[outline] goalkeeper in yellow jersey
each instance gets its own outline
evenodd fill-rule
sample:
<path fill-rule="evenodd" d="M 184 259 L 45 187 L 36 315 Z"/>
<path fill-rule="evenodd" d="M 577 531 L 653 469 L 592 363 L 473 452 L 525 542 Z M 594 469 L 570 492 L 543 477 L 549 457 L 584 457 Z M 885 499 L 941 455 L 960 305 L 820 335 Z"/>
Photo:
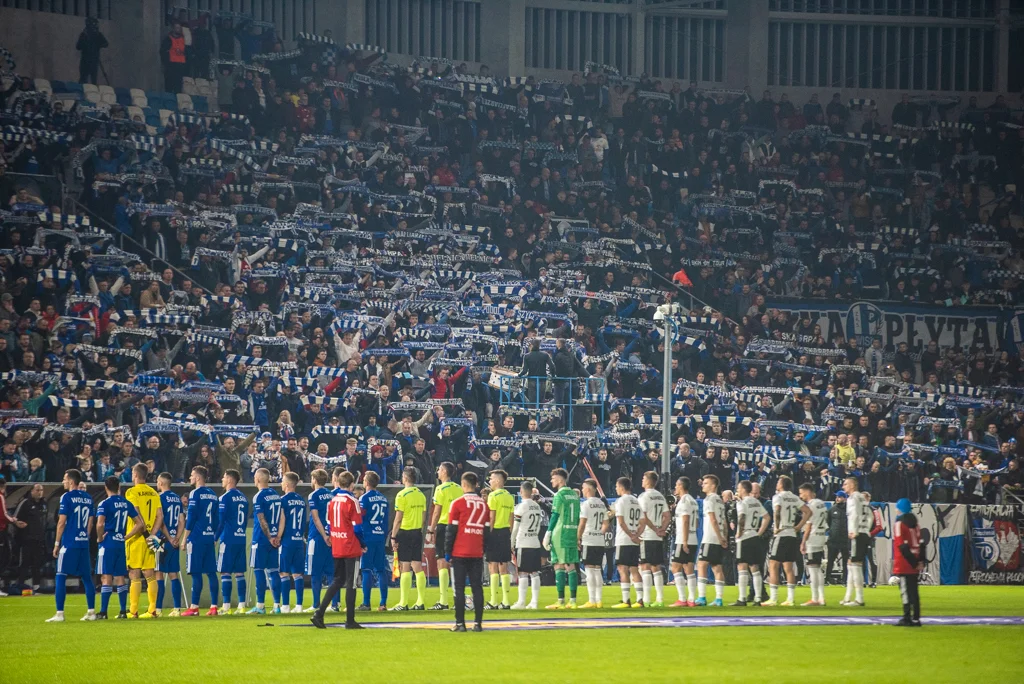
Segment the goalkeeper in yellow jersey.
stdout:
<path fill-rule="evenodd" d="M 135 508 L 145 526 L 143 533 L 127 541 L 125 546 L 130 583 L 128 618 L 154 618 L 158 616 L 158 587 L 155 578 L 155 568 L 156 564 L 154 531 L 160 529 L 163 519 L 162 506 L 158 492 L 145 482 L 149 472 L 147 465 L 141 463 L 134 466 L 132 470 L 133 486 L 126 491 L 125 497 Z M 148 610 L 140 616 L 138 611 L 143 577 L 148 581 Z M 134 520 L 128 524 L 134 526 Z"/>

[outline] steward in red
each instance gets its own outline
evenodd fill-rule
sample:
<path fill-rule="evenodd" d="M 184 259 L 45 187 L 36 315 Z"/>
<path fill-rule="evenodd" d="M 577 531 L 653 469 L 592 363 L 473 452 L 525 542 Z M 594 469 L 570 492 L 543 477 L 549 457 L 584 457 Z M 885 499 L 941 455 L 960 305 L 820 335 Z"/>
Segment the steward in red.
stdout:
<path fill-rule="evenodd" d="M 893 544 L 893 574 L 898 577 L 903 606 L 904 616 L 896 625 L 920 627 L 919 575 L 923 568 L 926 545 L 921 539 L 921 534 L 916 517 L 912 512 L 911 502 L 904 498 L 896 502 L 896 508 L 901 514 L 894 525 Z"/>
<path fill-rule="evenodd" d="M 332 554 L 334 561 L 334 577 L 324 596 L 324 600 L 311 618 L 312 624 L 321 629 L 325 628 L 324 615 L 327 607 L 344 586 L 346 590 L 346 629 L 363 629 L 354 619 L 356 594 L 355 577 L 359 561 L 365 549 L 362 539 L 361 529 L 362 519 L 358 500 L 348 491 L 355 479 L 351 473 L 341 468 L 336 468 L 333 473 L 334 495 L 328 504 L 327 519 L 330 531 Z"/>
<path fill-rule="evenodd" d="M 451 564 L 455 591 L 455 613 L 456 623 L 451 632 L 466 632 L 465 617 L 465 587 L 467 575 L 470 582 L 475 613 L 474 632 L 482 631 L 482 622 L 484 602 L 482 582 L 485 532 L 489 521 L 489 511 L 485 502 L 477 493 L 478 479 L 476 473 L 466 472 L 460 480 L 464 495 L 451 504 L 444 551 L 446 560 Z"/>

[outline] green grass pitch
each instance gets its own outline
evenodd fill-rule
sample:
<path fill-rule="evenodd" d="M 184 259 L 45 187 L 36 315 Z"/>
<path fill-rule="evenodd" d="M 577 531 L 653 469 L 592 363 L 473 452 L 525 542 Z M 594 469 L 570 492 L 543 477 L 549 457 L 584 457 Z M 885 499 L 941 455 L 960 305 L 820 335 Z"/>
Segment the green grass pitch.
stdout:
<path fill-rule="evenodd" d="M 52 596 L 0 598 L 0 622 L 5 640 L 0 683 L 140 681 L 149 684 L 176 682 L 312 683 L 317 682 L 517 682 L 562 681 L 598 682 L 759 681 L 780 682 L 845 681 L 852 676 L 862 682 L 1021 682 L 1023 626 L 927 626 L 918 630 L 881 626 L 619 628 L 453 634 L 431 630 L 365 630 L 355 633 L 339 629 L 281 628 L 285 624 L 309 624 L 307 615 L 230 616 L 82 623 L 84 596 L 69 596 L 64 624 L 44 624 L 54 611 Z M 867 590 L 865 609 L 840 608 L 843 587 L 827 587 L 827 608 L 733 608 L 558 611 L 504 611 L 484 616 L 502 619 L 656 615 L 713 616 L 740 615 L 900 615 L 899 590 L 888 586 Z M 924 615 L 1024 616 L 1024 587 L 922 587 Z M 452 613 L 357 613 L 360 622 L 452 620 Z M 618 599 L 618 586 L 605 587 L 605 598 Z M 541 598 L 554 601 L 554 587 L 545 587 Z M 797 590 L 797 601 L 807 601 L 808 590 L 802 587 Z M 736 588 L 726 587 L 726 602 L 735 600 Z M 427 606 L 436 601 L 437 589 L 429 590 Z M 328 622 L 339 622 L 344 616 L 328 612 Z M 666 599 L 675 600 L 674 588 L 666 588 Z"/>

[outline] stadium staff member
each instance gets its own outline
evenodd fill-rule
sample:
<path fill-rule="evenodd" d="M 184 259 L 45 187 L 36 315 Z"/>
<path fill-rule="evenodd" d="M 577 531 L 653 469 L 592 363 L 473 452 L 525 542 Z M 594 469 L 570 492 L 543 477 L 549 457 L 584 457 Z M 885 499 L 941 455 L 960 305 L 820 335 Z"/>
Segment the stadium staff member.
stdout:
<path fill-rule="evenodd" d="M 330 531 L 332 555 L 334 559 L 334 574 L 333 579 L 311 620 L 312 625 L 320 629 L 325 629 L 324 617 L 327 607 L 344 586 L 346 590 L 345 600 L 346 604 L 346 629 L 364 629 L 355 620 L 355 609 L 356 593 L 355 580 L 359 560 L 365 551 L 361 530 L 362 518 L 359 502 L 349 490 L 356 479 L 348 470 L 334 473 L 335 493 L 327 507 L 327 518 Z"/>
<path fill-rule="evenodd" d="M 926 546 L 921 540 L 920 530 L 916 516 L 912 512 L 912 505 L 909 499 L 903 498 L 896 503 L 897 510 L 901 514 L 896 523 L 893 536 L 894 557 L 893 572 L 898 577 L 903 608 L 903 618 L 895 626 L 921 627 L 920 614 L 919 575 L 923 568 Z"/>
<path fill-rule="evenodd" d="M 481 632 L 484 607 L 482 579 L 483 569 L 484 534 L 486 523 L 489 518 L 487 503 L 477 494 L 478 478 L 475 473 L 465 472 L 461 479 L 461 487 L 464 495 L 452 503 L 449 513 L 448 529 L 446 535 L 445 558 L 452 565 L 455 594 L 455 624 L 451 632 L 466 632 L 465 617 L 465 585 L 468 574 L 471 587 L 475 613 L 474 632 Z"/>

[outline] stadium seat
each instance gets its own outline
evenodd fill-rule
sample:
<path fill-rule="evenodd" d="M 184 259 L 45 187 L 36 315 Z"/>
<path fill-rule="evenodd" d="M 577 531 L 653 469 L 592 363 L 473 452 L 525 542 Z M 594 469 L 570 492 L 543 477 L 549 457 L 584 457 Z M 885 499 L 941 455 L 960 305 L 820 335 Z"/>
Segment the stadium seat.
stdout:
<path fill-rule="evenodd" d="M 62 81 L 55 80 L 50 82 L 53 93 L 65 93 L 69 92 L 65 83 Z"/>
<path fill-rule="evenodd" d="M 191 95 L 197 94 L 196 85 L 195 80 L 190 77 L 184 77 L 183 79 L 182 92 L 186 94 Z"/>
<path fill-rule="evenodd" d="M 209 111 L 208 102 L 207 98 L 205 96 L 197 95 L 192 97 L 193 109 L 196 112 L 205 113 Z"/>
<path fill-rule="evenodd" d="M 128 106 L 132 104 L 132 98 L 131 94 L 129 90 L 125 88 L 115 88 L 115 92 L 118 104 L 120 104 L 124 106 Z"/>
<path fill-rule="evenodd" d="M 102 102 L 102 95 L 97 91 L 85 91 L 84 95 L 86 100 L 95 104 L 98 104 Z"/>
<path fill-rule="evenodd" d="M 160 129 L 161 128 L 159 116 L 148 116 L 144 118 L 147 125 L 156 129 Z"/>
<path fill-rule="evenodd" d="M 63 83 L 67 93 L 68 92 L 77 93 L 81 94 L 85 91 L 83 85 L 73 81 L 67 81 Z"/>
<path fill-rule="evenodd" d="M 105 91 L 100 93 L 101 101 L 105 104 L 113 105 L 118 104 L 116 94 L 112 91 Z"/>
<path fill-rule="evenodd" d="M 195 81 L 196 89 L 199 94 L 205 95 L 209 93 L 211 89 L 211 83 L 208 79 L 198 78 Z"/>
<path fill-rule="evenodd" d="M 131 88 L 129 91 L 133 98 L 139 96 L 145 97 L 146 93 L 143 89 Z"/>
<path fill-rule="evenodd" d="M 183 111 L 187 110 L 191 111 L 194 109 L 192 97 L 189 94 L 181 93 L 176 96 L 177 110 Z"/>
<path fill-rule="evenodd" d="M 83 92 L 87 94 L 94 93 L 98 94 L 99 90 L 98 86 L 89 83 L 81 84 Z"/>
<path fill-rule="evenodd" d="M 46 79 L 37 78 L 34 82 L 35 88 L 38 91 L 47 92 L 52 93 L 53 91 L 50 81 Z"/>
<path fill-rule="evenodd" d="M 111 93 L 109 94 L 114 94 L 115 92 L 113 87 L 108 85 L 100 85 L 96 87 L 101 94 Z"/>
<path fill-rule="evenodd" d="M 149 103 L 146 97 L 144 96 L 133 96 L 131 103 L 133 105 L 141 108 L 145 108 L 149 106 Z"/>
<path fill-rule="evenodd" d="M 143 120 L 147 119 L 142 108 L 135 106 L 128 106 L 127 111 L 128 117 L 133 120 L 137 116 Z"/>
<path fill-rule="evenodd" d="M 159 109 L 159 121 L 161 126 L 166 126 L 167 122 L 171 115 L 175 113 L 173 110 L 167 109 Z"/>

